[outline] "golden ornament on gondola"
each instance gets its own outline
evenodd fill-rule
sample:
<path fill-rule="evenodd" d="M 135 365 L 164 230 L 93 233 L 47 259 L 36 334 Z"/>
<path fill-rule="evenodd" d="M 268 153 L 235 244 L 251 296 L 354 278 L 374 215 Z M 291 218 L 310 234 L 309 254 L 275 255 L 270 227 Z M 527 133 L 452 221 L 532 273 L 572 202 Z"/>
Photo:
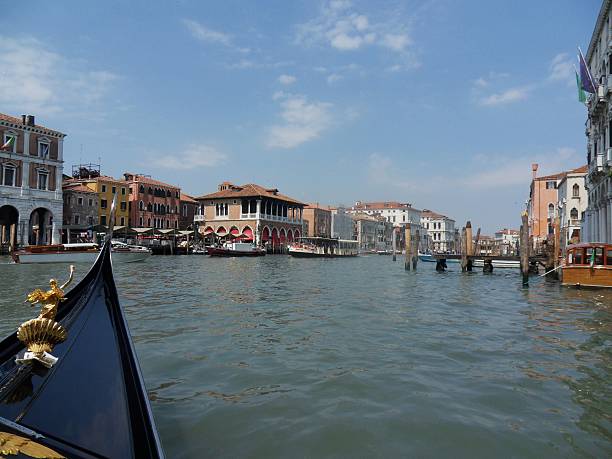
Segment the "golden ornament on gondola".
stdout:
<path fill-rule="evenodd" d="M 17 338 L 26 345 L 28 351 L 22 359 L 17 360 L 21 363 L 31 360 L 37 360 L 47 366 L 52 366 L 57 359 L 50 354 L 54 346 L 64 341 L 67 336 L 67 330 L 55 321 L 59 303 L 65 299 L 64 290 L 72 281 L 75 268 L 71 264 L 69 279 L 60 287 L 55 279 L 50 280 L 51 289 L 45 292 L 38 288 L 29 294 L 26 301 L 34 305 L 41 304 L 41 311 L 38 317 L 27 321 L 21 324 L 17 332 Z"/>

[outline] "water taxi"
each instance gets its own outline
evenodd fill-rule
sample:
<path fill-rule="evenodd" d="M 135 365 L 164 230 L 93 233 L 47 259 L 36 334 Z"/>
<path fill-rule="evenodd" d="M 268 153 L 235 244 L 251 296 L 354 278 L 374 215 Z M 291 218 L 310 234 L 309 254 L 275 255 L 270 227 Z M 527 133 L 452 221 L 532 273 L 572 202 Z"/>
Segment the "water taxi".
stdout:
<path fill-rule="evenodd" d="M 233 257 L 256 256 L 262 256 L 266 255 L 266 251 L 252 243 L 248 242 L 241 242 L 235 239 L 231 241 L 226 241 L 222 246 L 213 246 L 207 247 L 207 254 L 212 257 Z"/>
<path fill-rule="evenodd" d="M 25 247 L 12 255 L 14 262 L 23 264 L 34 263 L 92 263 L 101 251 L 97 243 L 71 243 L 69 244 L 43 245 L 34 245 Z M 144 260 L 151 256 L 152 252 L 149 248 L 135 245 L 130 245 L 114 240 L 111 249 L 113 261 L 119 263 L 139 262 Z"/>
<path fill-rule="evenodd" d="M 564 265 L 561 269 L 562 277 L 562 285 L 581 287 L 612 288 L 612 244 L 600 243 L 581 243 L 579 244 L 571 245 L 567 247 Z"/>
<path fill-rule="evenodd" d="M 358 255 L 358 241 L 354 240 L 343 240 L 334 238 L 314 237 L 302 237 L 288 245 L 288 254 L 294 257 L 311 258 L 319 257 L 321 258 L 342 257 L 350 257 Z"/>

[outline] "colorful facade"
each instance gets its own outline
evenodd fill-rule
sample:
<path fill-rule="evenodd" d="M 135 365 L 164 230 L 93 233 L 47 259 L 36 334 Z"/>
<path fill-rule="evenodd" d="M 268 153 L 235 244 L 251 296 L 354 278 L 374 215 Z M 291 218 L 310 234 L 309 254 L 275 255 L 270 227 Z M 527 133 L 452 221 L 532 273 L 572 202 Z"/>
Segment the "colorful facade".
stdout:
<path fill-rule="evenodd" d="M 124 178 L 129 187 L 129 199 L 131 204 L 129 218 L 129 223 L 131 227 L 145 228 L 170 229 L 179 229 L 180 212 L 179 208 L 181 196 L 181 191 L 179 187 L 172 185 L 153 179 L 149 176 L 145 175 L 129 173 L 125 173 Z"/>
<path fill-rule="evenodd" d="M 115 226 L 127 226 L 129 219 L 129 186 L 125 181 L 114 179 L 113 177 L 101 176 L 83 179 L 72 179 L 82 184 L 97 194 L 98 198 L 98 224 L 104 226 L 108 226 L 110 222 L 111 207 L 115 194 L 117 195 L 117 204 Z"/>
<path fill-rule="evenodd" d="M 303 215 L 304 225 L 304 234 L 310 237 L 324 237 L 328 238 L 331 237 L 331 223 L 332 217 L 330 208 L 321 206 L 318 204 L 309 204 L 304 207 Z"/>
<path fill-rule="evenodd" d="M 223 182 L 218 188 L 217 192 L 195 198 L 200 204 L 200 215 L 196 216 L 201 234 L 210 237 L 214 235 L 220 237 L 230 234 L 235 236 L 244 235 L 245 240 L 252 240 L 259 246 L 267 246 L 273 250 L 282 249 L 295 238 L 303 236 L 303 212 L 304 204 L 290 197 L 280 194 L 276 188 L 267 188 L 254 184 L 249 184 L 238 186 L 228 182 Z"/>
<path fill-rule="evenodd" d="M 558 214 L 557 204 L 558 202 L 558 184 L 565 174 L 561 173 L 541 177 L 537 177 L 538 164 L 532 164 L 532 180 L 530 188 L 530 194 L 527 206 L 529 218 L 530 233 L 536 246 L 554 234 L 554 221 Z"/>
<path fill-rule="evenodd" d="M 63 187 L 63 211 L 62 242 L 66 243 L 81 242 L 92 238 L 94 229 L 98 224 L 98 194 L 86 186 L 80 183 L 72 181 L 66 181 Z"/>

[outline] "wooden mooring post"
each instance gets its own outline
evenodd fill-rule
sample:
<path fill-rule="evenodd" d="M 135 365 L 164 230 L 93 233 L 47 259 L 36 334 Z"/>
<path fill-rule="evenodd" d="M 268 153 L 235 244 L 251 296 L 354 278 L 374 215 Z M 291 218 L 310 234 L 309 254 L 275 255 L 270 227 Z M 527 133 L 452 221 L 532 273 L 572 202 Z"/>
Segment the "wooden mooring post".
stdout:
<path fill-rule="evenodd" d="M 523 212 L 521 218 L 522 216 L 522 223 L 520 229 L 520 265 L 522 278 L 522 282 L 524 286 L 528 285 L 529 281 L 529 264 L 530 242 L 529 233 L 528 216 L 527 212 Z"/>
<path fill-rule="evenodd" d="M 472 272 L 472 258 L 471 258 L 474 254 L 474 250 L 472 234 L 472 229 L 471 222 L 469 220 L 466 225 L 462 230 L 462 256 L 461 260 L 462 272 Z"/>
<path fill-rule="evenodd" d="M 397 242 L 398 232 L 396 227 L 393 228 L 392 237 L 392 261 L 396 262 L 396 256 Z"/>
<path fill-rule="evenodd" d="M 418 253 L 420 238 L 420 231 L 417 229 L 415 233 L 414 241 L 413 243 L 412 260 L 412 264 L 413 270 L 417 270 L 418 257 Z"/>
<path fill-rule="evenodd" d="M 405 270 L 409 271 L 411 267 L 412 255 L 411 229 L 410 224 L 406 224 L 405 229 Z"/>

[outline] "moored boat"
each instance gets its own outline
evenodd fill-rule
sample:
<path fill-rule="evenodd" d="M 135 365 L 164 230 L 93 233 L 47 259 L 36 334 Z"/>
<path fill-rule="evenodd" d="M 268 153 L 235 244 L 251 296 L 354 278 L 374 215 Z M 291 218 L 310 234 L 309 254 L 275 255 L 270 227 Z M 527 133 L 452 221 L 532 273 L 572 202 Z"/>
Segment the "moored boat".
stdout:
<path fill-rule="evenodd" d="M 294 257 L 309 258 L 324 258 L 347 257 L 353 257 L 359 255 L 358 246 L 358 242 L 354 240 L 342 240 L 334 238 L 314 237 L 303 237 L 297 239 L 288 246 L 288 254 Z"/>
<path fill-rule="evenodd" d="M 562 279 L 562 285 L 581 287 L 612 288 L 612 244 L 600 243 L 581 243 L 579 244 L 571 245 L 567 247 L 564 263 L 561 269 Z"/>
<path fill-rule="evenodd" d="M 256 256 L 263 256 L 266 254 L 265 250 L 252 243 L 246 242 L 239 242 L 234 240 L 225 242 L 222 246 L 217 247 L 211 246 L 207 248 L 207 255 L 215 257 L 233 257 Z"/>
<path fill-rule="evenodd" d="M 17 331 L 0 342 L 0 451 L 3 455 L 15 455 L 19 457 L 60 458 L 92 458 L 96 457 L 129 458 L 141 457 L 162 458 L 163 453 L 128 327 L 119 302 L 112 269 L 110 241 L 106 241 L 93 266 L 81 281 L 65 295 L 63 290 L 70 282 L 73 275 L 62 287 L 52 278 L 50 291 L 35 290 L 26 298 L 31 304 L 42 304 L 40 315 L 21 324 Z"/>
<path fill-rule="evenodd" d="M 63 244 L 39 246 L 28 246 L 23 249 L 18 251 L 13 254 L 13 260 L 18 263 L 93 263 L 100 252 L 98 244 L 94 243 L 73 243 L 71 244 Z M 112 241 L 112 253 L 113 261 L 117 263 L 125 263 L 142 261 L 148 258 L 152 253 L 150 249 L 142 246 L 130 245 L 117 241 Z"/>
<path fill-rule="evenodd" d="M 436 262 L 439 260 L 434 255 L 426 253 L 420 253 L 419 251 L 418 257 L 420 261 L 425 262 Z M 446 263 L 459 263 L 460 260 L 451 258 L 446 258 Z M 441 254 L 438 256 L 443 257 L 444 254 Z"/>
<path fill-rule="evenodd" d="M 520 260 L 505 260 L 492 258 L 491 260 L 493 268 L 520 268 Z M 484 267 L 484 259 L 473 259 L 473 267 Z"/>

